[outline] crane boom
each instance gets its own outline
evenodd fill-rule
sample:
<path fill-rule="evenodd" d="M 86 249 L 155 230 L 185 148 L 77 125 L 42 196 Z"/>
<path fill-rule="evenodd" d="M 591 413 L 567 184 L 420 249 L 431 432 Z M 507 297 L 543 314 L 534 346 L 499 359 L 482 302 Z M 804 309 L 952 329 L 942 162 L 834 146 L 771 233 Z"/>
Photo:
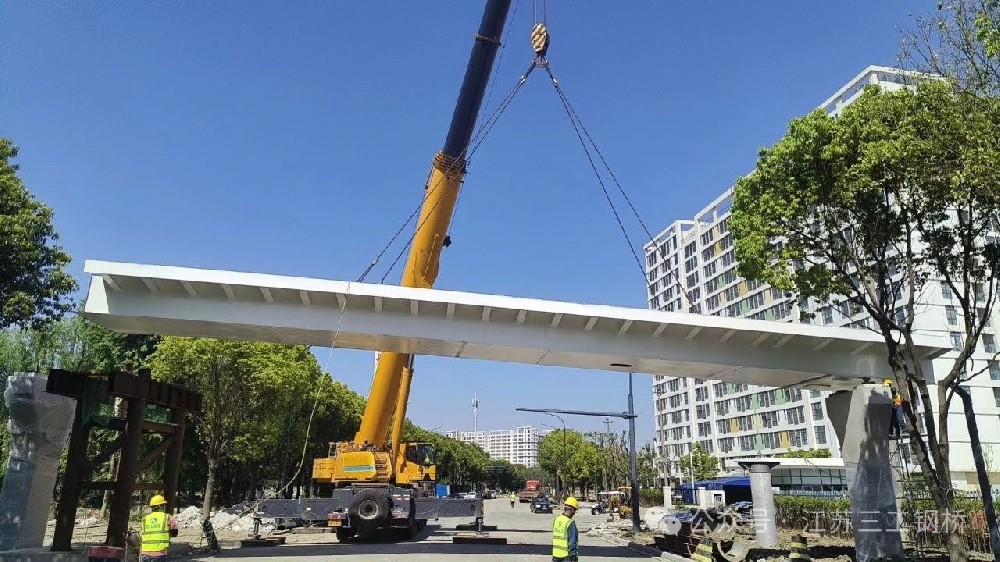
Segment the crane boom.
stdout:
<path fill-rule="evenodd" d="M 444 146 L 434 157 L 431 171 L 425 188 L 424 197 L 413 240 L 402 276 L 401 286 L 431 289 L 438 275 L 440 255 L 446 239 L 454 208 L 466 169 L 466 151 L 474 130 L 511 2 L 507 0 L 488 0 L 472 50 Z M 395 411 L 400 424 L 405 416 L 405 405 L 408 398 L 408 383 L 405 393 L 400 391 L 404 368 L 409 368 L 411 357 L 407 354 L 386 352 L 379 354 L 370 393 L 354 443 L 359 446 L 367 444 L 379 447 L 385 444 L 390 422 Z"/>

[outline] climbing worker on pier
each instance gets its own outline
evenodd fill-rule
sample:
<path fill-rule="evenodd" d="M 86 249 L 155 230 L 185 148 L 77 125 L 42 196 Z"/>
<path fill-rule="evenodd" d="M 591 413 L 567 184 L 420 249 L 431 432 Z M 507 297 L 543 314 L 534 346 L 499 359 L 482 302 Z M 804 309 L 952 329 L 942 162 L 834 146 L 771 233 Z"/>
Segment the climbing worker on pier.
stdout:
<path fill-rule="evenodd" d="M 902 400 L 902 396 L 892 383 L 891 379 L 884 379 L 883 385 L 889 387 L 892 400 L 892 412 L 890 422 L 890 439 L 900 439 L 905 426 L 903 413 Z"/>
<path fill-rule="evenodd" d="M 553 524 L 552 539 L 553 548 L 552 557 L 553 562 L 578 562 L 578 532 L 576 524 L 573 518 L 580 505 L 574 496 L 570 496 L 565 500 L 563 513 L 556 518 Z"/>
<path fill-rule="evenodd" d="M 166 561 L 170 542 L 171 530 L 176 528 L 176 520 L 165 512 L 167 503 L 164 496 L 157 494 L 149 501 L 152 512 L 144 517 L 142 526 L 141 539 L 141 562 L 161 562 Z"/>

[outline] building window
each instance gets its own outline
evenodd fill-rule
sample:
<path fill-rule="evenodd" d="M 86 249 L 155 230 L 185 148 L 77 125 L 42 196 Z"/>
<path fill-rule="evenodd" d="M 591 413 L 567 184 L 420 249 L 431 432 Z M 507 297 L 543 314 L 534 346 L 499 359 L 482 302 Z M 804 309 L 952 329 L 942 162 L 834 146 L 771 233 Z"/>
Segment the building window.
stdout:
<path fill-rule="evenodd" d="M 946 311 L 947 320 L 950 325 L 957 325 L 957 309 L 953 306 L 949 305 L 945 307 Z"/>
<path fill-rule="evenodd" d="M 824 414 L 823 410 L 822 403 L 818 402 L 814 402 L 811 407 L 812 409 L 813 419 L 817 421 L 824 419 Z"/>
<path fill-rule="evenodd" d="M 1000 407 L 1000 388 L 993 388 L 992 390 L 994 394 L 995 400 L 997 406 Z"/>
<path fill-rule="evenodd" d="M 990 334 L 982 334 L 984 349 L 987 353 L 996 353 L 996 345 L 994 336 Z"/>
<path fill-rule="evenodd" d="M 1000 363 L 995 361 L 991 361 L 989 365 L 989 370 L 991 380 L 1000 380 Z"/>
<path fill-rule="evenodd" d="M 962 350 L 964 346 L 963 338 L 961 333 L 957 332 L 950 332 L 951 341 L 952 341 L 953 350 L 958 351 Z"/>
<path fill-rule="evenodd" d="M 828 306 L 823 308 L 822 313 L 823 324 L 832 324 L 833 320 L 832 308 Z"/>
<path fill-rule="evenodd" d="M 946 282 L 942 282 L 941 286 L 941 290 L 942 296 L 945 300 L 950 301 L 953 299 L 953 292 L 950 285 L 949 286 Z"/>
<path fill-rule="evenodd" d="M 816 426 L 815 429 L 815 439 L 817 444 L 826 444 L 826 431 L 824 426 Z"/>

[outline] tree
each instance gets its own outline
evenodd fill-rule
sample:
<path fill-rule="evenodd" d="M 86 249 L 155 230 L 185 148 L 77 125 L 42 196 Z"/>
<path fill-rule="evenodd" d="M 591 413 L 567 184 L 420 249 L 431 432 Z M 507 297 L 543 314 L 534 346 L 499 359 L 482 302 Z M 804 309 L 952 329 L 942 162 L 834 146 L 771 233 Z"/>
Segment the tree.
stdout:
<path fill-rule="evenodd" d="M 756 171 L 736 182 L 731 222 L 740 274 L 825 303 L 835 296 L 866 312 L 871 321 L 866 326 L 882 335 L 888 352 L 888 366 L 903 397 L 910 443 L 938 510 L 947 514 L 953 511 L 947 413 L 955 393 L 967 403 L 966 418 L 977 467 L 982 473 L 981 444 L 965 383 L 987 369 L 970 361 L 996 298 L 1000 248 L 989 234 L 998 209 L 995 178 L 1000 177 L 1000 114 L 996 100 L 958 93 L 938 80 L 890 93 L 871 86 L 836 119 L 818 111 L 792 121 L 784 138 L 760 154 Z M 915 318 L 931 291 L 949 293 L 963 316 L 954 343 L 957 355 L 948 373 L 939 373 L 933 399 L 929 386 L 935 377 L 926 372 L 913 338 Z M 948 550 L 954 560 L 965 560 L 965 544 L 957 533 L 949 535 Z M 988 482 L 983 490 L 988 514 L 993 511 Z"/>
<path fill-rule="evenodd" d="M 206 457 L 207 473 L 201 517 L 208 518 L 213 504 L 217 474 L 223 462 L 262 459 L 282 436 L 279 425 L 290 406 L 286 396 L 291 393 L 314 394 L 308 383 L 321 375 L 314 356 L 303 346 L 193 338 L 166 337 L 159 344 L 150 361 L 153 377 L 158 380 L 183 384 L 203 394 L 202 411 L 197 420 L 197 431 Z"/>
<path fill-rule="evenodd" d="M 558 475 L 563 481 L 566 488 L 578 487 L 582 490 L 597 482 L 600 475 L 599 462 L 599 451 L 594 443 L 584 438 L 582 434 L 576 431 L 559 429 L 547 434 L 539 441 L 538 450 L 538 462 L 540 467 L 547 471 Z"/>
<path fill-rule="evenodd" d="M 657 473 L 656 463 L 657 459 L 657 455 L 655 450 L 651 443 L 647 443 L 637 451 L 637 471 L 640 487 L 651 488 L 656 485 Z"/>
<path fill-rule="evenodd" d="M 78 288 L 75 279 L 64 269 L 72 258 L 57 244 L 58 236 L 53 226 L 51 209 L 40 202 L 29 192 L 17 175 L 18 165 L 11 163 L 19 151 L 10 139 L 0 138 L 0 242 L 0 296 L 0 328 L 16 325 L 29 328 L 38 328 L 51 321 L 56 320 L 72 309 L 71 294 Z"/>
<path fill-rule="evenodd" d="M 933 15 L 916 15 L 912 26 L 904 30 L 901 58 L 909 64 L 922 72 L 934 74 L 947 78 L 954 87 L 963 92 L 993 96 L 1000 95 L 1000 0 L 950 0 L 946 2 L 939 2 Z"/>
<path fill-rule="evenodd" d="M 702 449 L 700 444 L 696 443 L 691 453 L 680 458 L 681 469 L 685 479 L 689 480 L 693 477 L 693 481 L 701 481 L 715 478 L 719 472 L 719 466 L 718 459 L 714 456 Z"/>

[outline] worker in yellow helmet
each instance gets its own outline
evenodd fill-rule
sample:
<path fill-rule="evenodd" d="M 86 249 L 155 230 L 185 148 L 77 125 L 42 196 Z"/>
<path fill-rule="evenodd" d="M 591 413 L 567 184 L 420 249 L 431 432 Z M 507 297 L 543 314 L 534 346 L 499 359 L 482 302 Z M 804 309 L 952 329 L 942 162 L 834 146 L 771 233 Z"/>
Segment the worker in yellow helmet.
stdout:
<path fill-rule="evenodd" d="M 171 530 L 176 528 L 176 521 L 165 512 L 167 504 L 164 496 L 157 494 L 149 501 L 152 512 L 144 517 L 141 535 L 141 556 L 142 562 L 159 562 L 166 561 L 170 542 Z"/>
<path fill-rule="evenodd" d="M 892 411 L 890 421 L 890 430 L 889 435 L 890 439 L 900 439 L 905 429 L 905 421 L 903 409 L 903 401 L 901 393 L 895 387 L 891 379 L 886 378 L 883 382 L 884 386 L 888 387 L 891 396 L 892 404 Z"/>
<path fill-rule="evenodd" d="M 578 558 L 578 532 L 576 524 L 573 518 L 579 506 L 577 499 L 570 495 L 565 501 L 563 511 L 555 520 L 553 524 L 552 545 L 553 543 L 552 556 L 553 562 L 560 562 L 564 561 L 577 562 Z"/>

